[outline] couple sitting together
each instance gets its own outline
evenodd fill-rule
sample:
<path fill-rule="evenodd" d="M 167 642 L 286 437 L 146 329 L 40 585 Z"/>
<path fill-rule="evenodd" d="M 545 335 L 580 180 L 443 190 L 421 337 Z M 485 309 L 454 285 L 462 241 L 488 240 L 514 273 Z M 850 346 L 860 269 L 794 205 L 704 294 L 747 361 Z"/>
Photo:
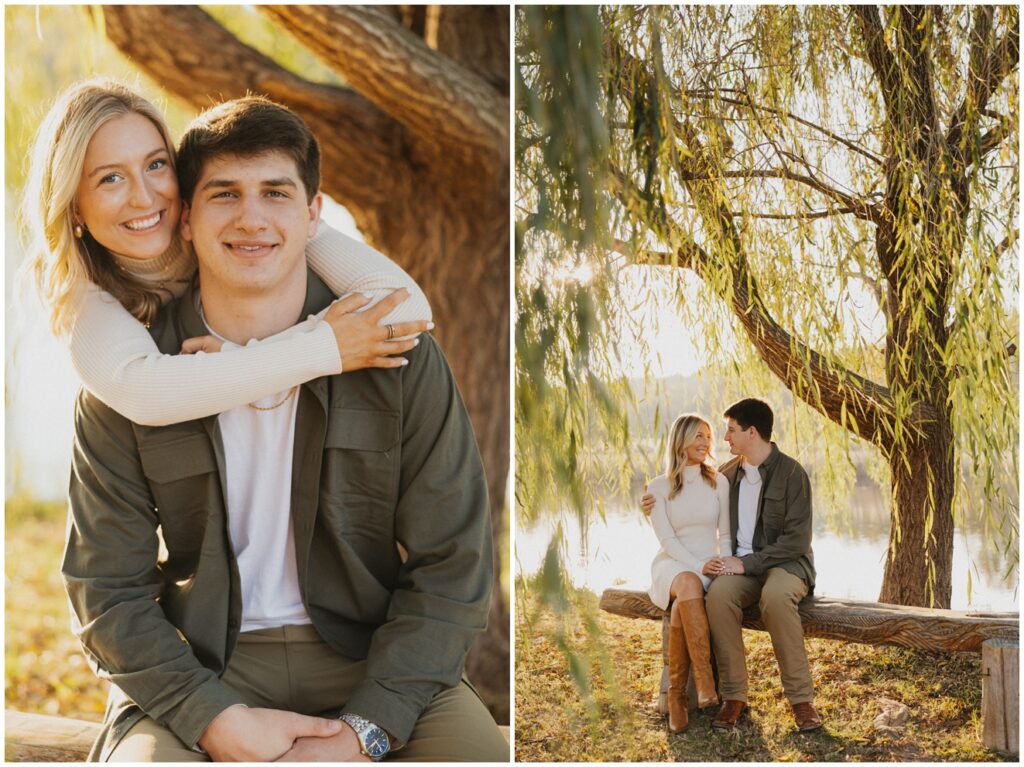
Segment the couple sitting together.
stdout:
<path fill-rule="evenodd" d="M 800 732 L 821 728 L 821 721 L 813 706 L 813 688 L 797 604 L 813 590 L 815 573 L 811 548 L 812 526 L 811 487 L 806 473 L 797 461 L 782 453 L 771 439 L 774 415 L 768 404 L 758 399 L 743 399 L 727 409 L 725 439 L 735 457 L 717 469 L 710 463 L 712 431 L 708 421 L 694 414 L 681 415 L 673 424 L 668 444 L 666 473 L 652 480 L 642 503 L 662 546 L 652 565 L 651 601 L 670 614 L 668 657 L 668 719 L 671 732 L 683 732 L 689 724 L 688 677 L 692 671 L 699 708 L 720 703 L 711 666 L 711 644 L 717 664 L 722 705 L 711 726 L 722 731 L 734 728 L 747 707 L 748 681 L 742 630 L 743 608 L 758 603 L 780 667 L 783 686 Z"/>
<path fill-rule="evenodd" d="M 446 360 L 429 334 L 429 306 L 407 274 L 374 250 L 320 226 L 320 147 L 305 123 L 290 110 L 257 96 L 223 103 L 196 117 L 175 151 L 159 110 L 121 84 L 105 81 L 76 85 L 58 102 L 41 128 L 33 158 L 26 217 L 35 239 L 32 267 L 86 386 L 76 404 L 67 542 L 62 567 L 75 629 L 93 668 L 112 683 L 103 727 L 90 758 L 114 761 L 367 761 L 508 761 L 508 745 L 483 703 L 461 675 L 467 649 L 486 624 L 492 578 L 491 531 L 485 477 L 472 429 Z M 334 294 L 359 292 L 335 303 Z"/>

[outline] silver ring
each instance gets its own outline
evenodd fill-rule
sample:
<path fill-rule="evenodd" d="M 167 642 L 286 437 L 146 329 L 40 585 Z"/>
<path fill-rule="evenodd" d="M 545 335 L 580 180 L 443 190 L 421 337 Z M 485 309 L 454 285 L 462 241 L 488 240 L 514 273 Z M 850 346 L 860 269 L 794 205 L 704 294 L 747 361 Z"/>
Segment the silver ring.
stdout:
<path fill-rule="evenodd" d="M 393 324 L 388 324 L 386 325 L 388 332 L 387 340 L 389 341 L 395 337 L 395 330 Z"/>

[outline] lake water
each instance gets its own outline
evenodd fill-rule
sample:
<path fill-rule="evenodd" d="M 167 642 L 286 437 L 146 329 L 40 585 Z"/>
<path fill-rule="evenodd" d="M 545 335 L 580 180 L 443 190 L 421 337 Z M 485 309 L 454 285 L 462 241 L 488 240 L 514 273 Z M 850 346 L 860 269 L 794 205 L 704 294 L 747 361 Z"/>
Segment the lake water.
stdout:
<path fill-rule="evenodd" d="M 587 588 L 599 594 L 608 587 L 647 590 L 650 583 L 650 565 L 659 548 L 653 529 L 638 511 L 620 508 L 608 510 L 605 521 L 595 520 L 588 528 L 588 549 L 584 551 L 579 523 L 569 514 L 561 521 L 568 554 L 566 562 L 568 576 L 576 586 Z M 851 539 L 823 529 L 814 531 L 813 548 L 817 574 L 816 595 L 876 602 L 880 591 L 888 542 L 887 534 Z M 1018 577 L 1015 572 L 1009 583 L 1001 578 L 1005 567 L 979 535 L 957 531 L 954 544 L 952 610 L 1018 611 Z M 517 528 L 515 542 L 517 571 L 523 575 L 532 574 L 540 568 L 555 528 L 555 521 L 542 521 L 528 529 Z M 968 571 L 971 575 L 971 597 L 968 601 Z"/>

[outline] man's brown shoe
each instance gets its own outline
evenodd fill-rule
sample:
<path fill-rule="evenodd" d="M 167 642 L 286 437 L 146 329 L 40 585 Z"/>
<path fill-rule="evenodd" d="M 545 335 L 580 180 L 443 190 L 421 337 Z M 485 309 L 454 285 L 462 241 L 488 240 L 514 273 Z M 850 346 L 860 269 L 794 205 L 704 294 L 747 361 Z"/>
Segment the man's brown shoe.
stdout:
<path fill-rule="evenodd" d="M 793 713 L 799 732 L 808 732 L 821 728 L 822 723 L 812 703 L 808 702 L 792 704 Z"/>
<path fill-rule="evenodd" d="M 748 706 L 744 701 L 726 700 L 721 707 L 712 724 L 712 728 L 723 730 L 733 729 Z"/>

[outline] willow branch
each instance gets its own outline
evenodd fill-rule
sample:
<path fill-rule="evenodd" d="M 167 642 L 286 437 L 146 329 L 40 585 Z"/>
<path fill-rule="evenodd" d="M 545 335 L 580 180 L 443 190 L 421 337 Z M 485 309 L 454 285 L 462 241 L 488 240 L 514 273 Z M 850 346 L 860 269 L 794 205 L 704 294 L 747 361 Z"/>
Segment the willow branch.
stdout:
<path fill-rule="evenodd" d="M 889 114 L 897 108 L 899 84 L 895 59 L 885 43 L 885 38 L 877 6 L 853 5 L 850 9 L 856 21 L 869 63 L 876 77 Z"/>
<path fill-rule="evenodd" d="M 798 173 L 785 168 L 732 170 L 723 171 L 715 177 L 707 173 L 702 175 L 680 170 L 680 178 L 684 181 L 710 180 L 714 178 L 784 179 L 802 183 L 843 204 L 843 213 L 852 213 L 861 219 L 878 223 L 878 211 L 862 198 L 841 191 L 812 176 Z"/>
<path fill-rule="evenodd" d="M 1014 245 L 1019 238 L 1019 228 L 1015 228 L 1012 232 L 1005 237 L 994 249 L 989 260 L 994 261 L 998 260 L 1008 249 Z"/>
<path fill-rule="evenodd" d="M 904 90 L 912 107 L 912 112 L 918 133 L 919 156 L 923 158 L 937 156 L 939 145 L 932 146 L 932 138 L 939 130 L 935 97 L 930 32 L 934 29 L 931 22 L 932 8 L 918 5 L 900 5 L 898 11 L 900 27 L 904 43 L 901 48 L 899 61 L 912 85 Z"/>
<path fill-rule="evenodd" d="M 754 103 L 745 90 L 722 88 L 712 91 L 705 89 L 698 89 L 687 91 L 687 95 L 695 96 L 699 98 L 713 98 L 724 103 L 747 107 L 785 117 L 819 132 L 879 165 L 883 164 L 883 158 L 826 128 L 805 118 L 788 111 Z M 726 92 L 741 93 L 746 100 L 737 99 L 719 95 Z"/>
<path fill-rule="evenodd" d="M 1018 11 L 1014 8 L 1009 9 L 1008 27 L 1002 38 L 993 46 L 987 45 L 990 34 L 992 9 L 980 7 L 975 12 L 975 25 L 972 31 L 972 42 L 969 63 L 966 94 L 954 113 L 946 138 L 946 144 L 955 160 L 963 167 L 966 163 L 966 146 L 977 129 L 977 124 L 985 110 L 989 98 L 1007 76 L 1018 67 L 1019 59 L 1019 44 Z"/>

